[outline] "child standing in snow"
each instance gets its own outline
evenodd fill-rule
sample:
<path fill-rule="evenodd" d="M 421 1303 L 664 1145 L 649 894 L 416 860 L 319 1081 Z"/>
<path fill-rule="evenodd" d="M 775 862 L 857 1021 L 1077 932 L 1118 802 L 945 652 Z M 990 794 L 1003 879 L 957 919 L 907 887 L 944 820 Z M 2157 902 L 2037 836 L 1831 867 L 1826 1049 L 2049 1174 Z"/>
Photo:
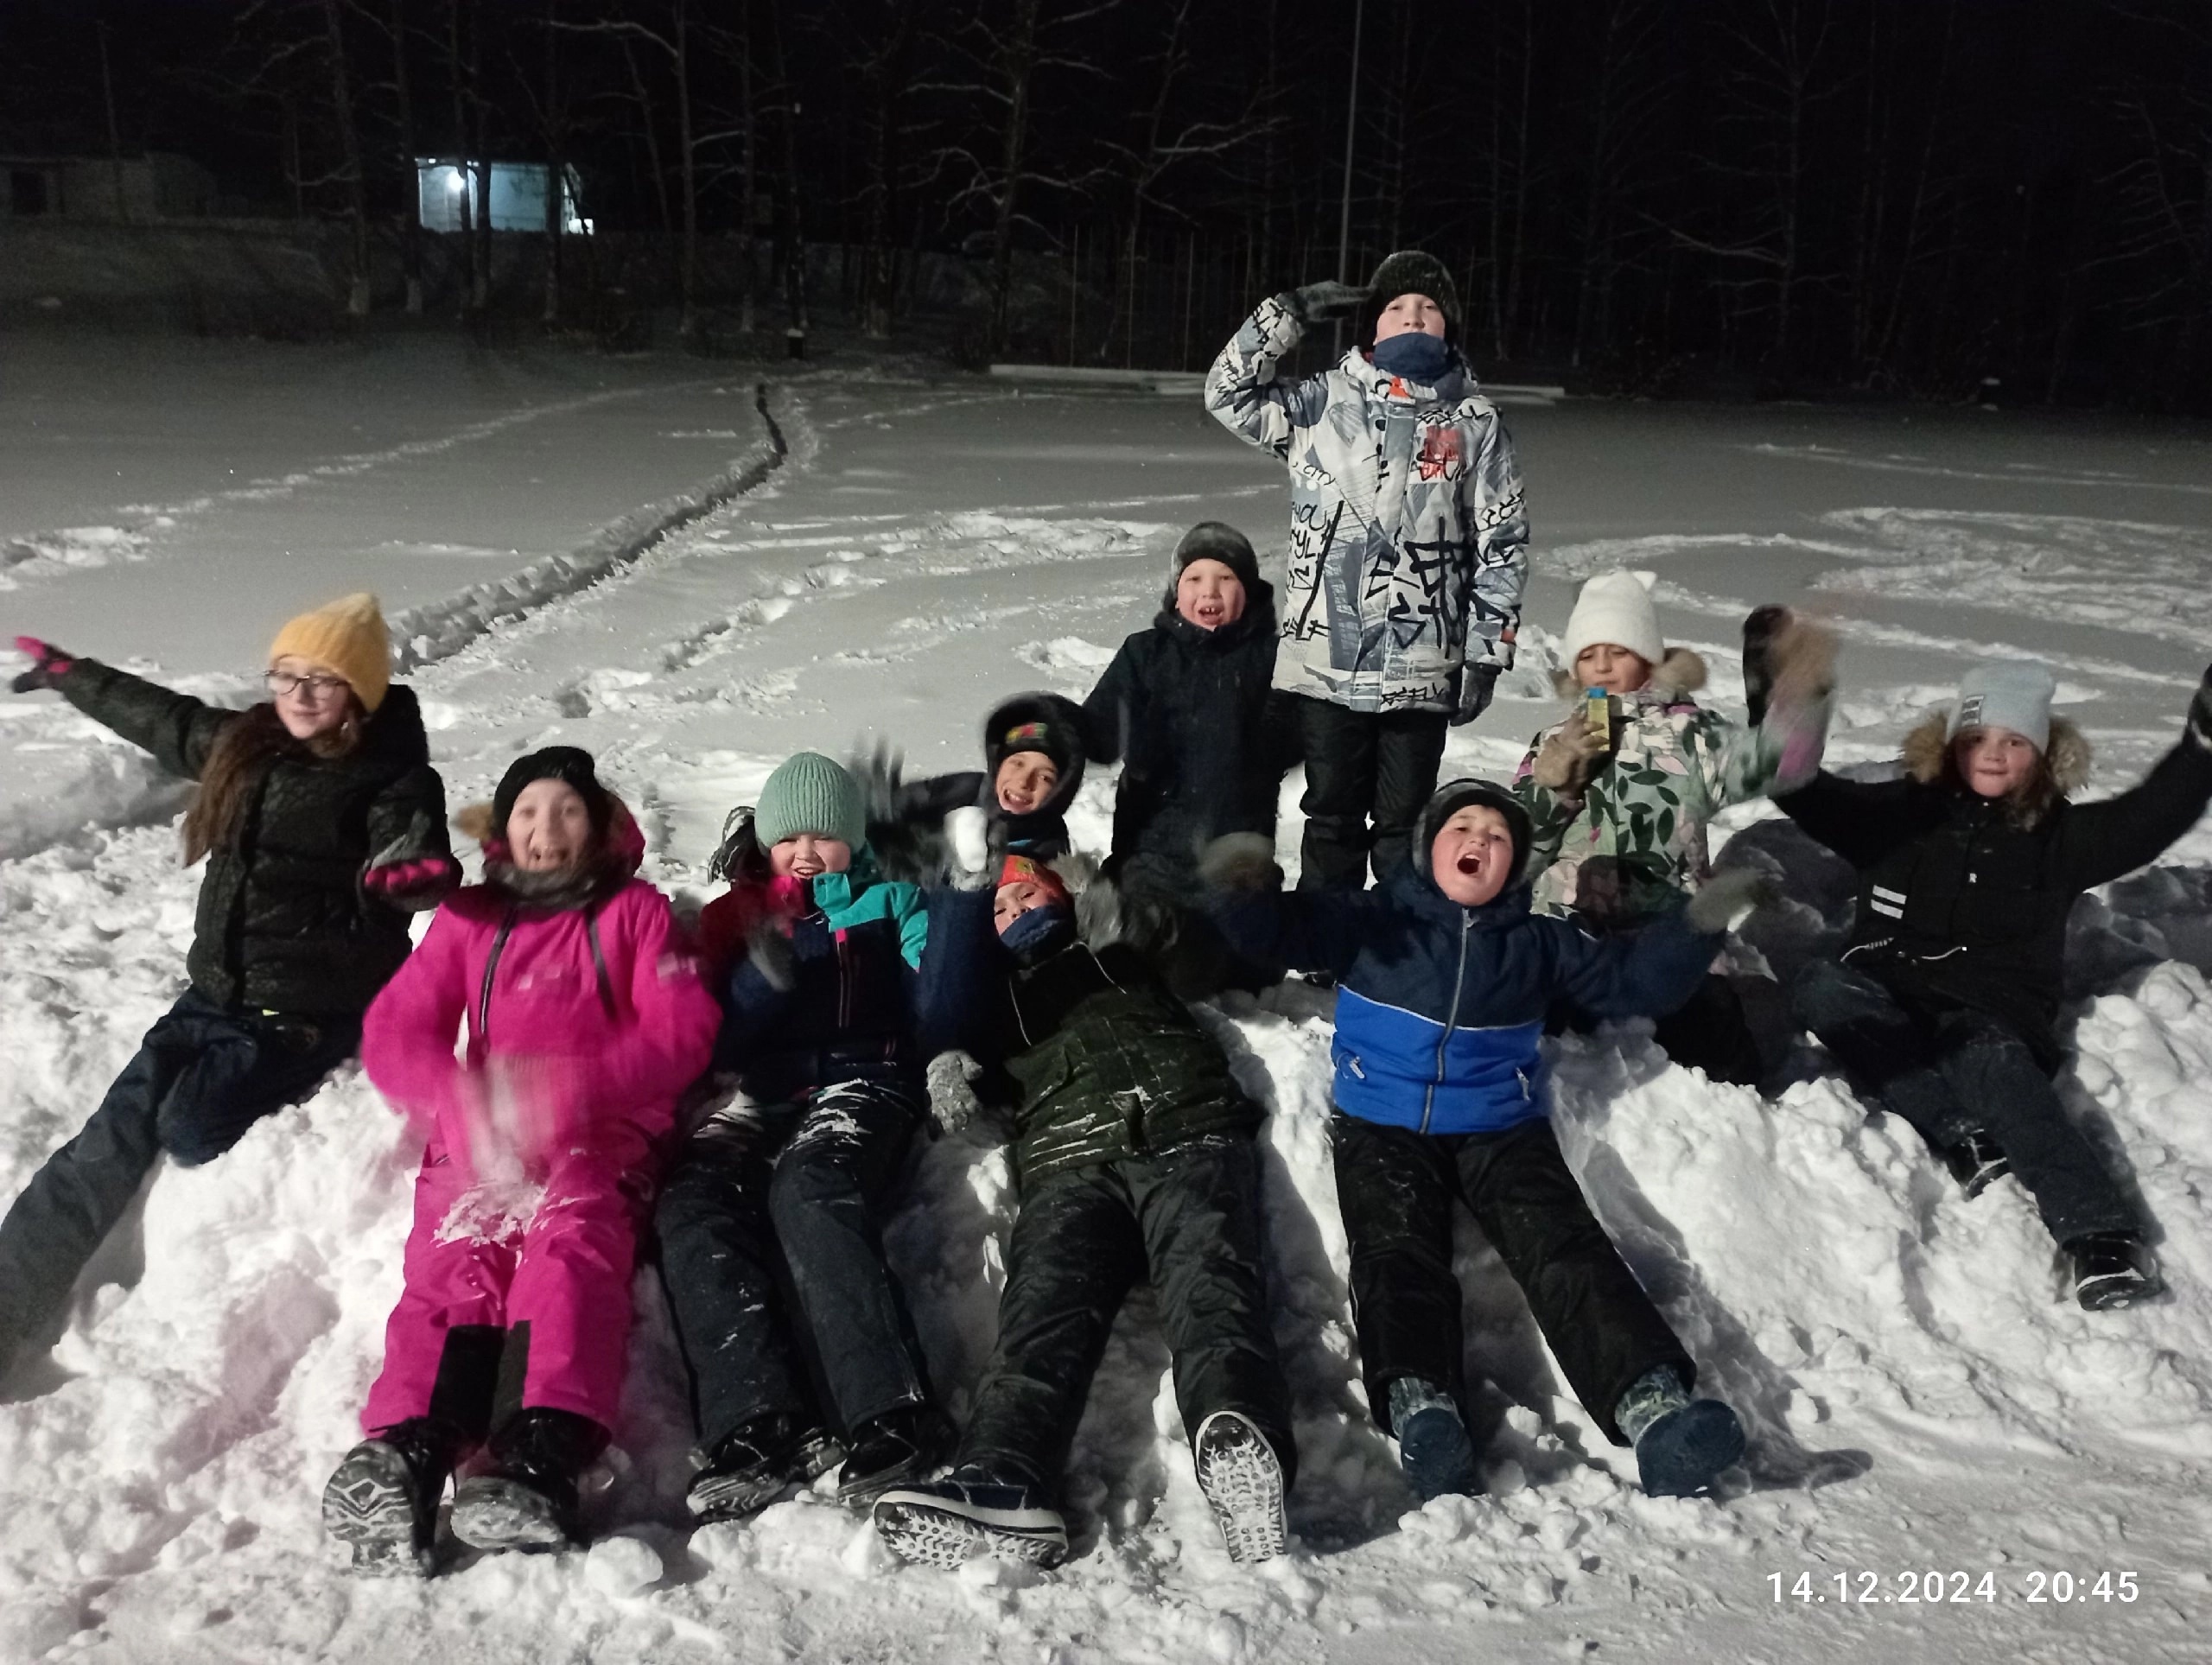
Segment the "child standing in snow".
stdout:
<path fill-rule="evenodd" d="M 1477 1489 L 1476 1458 L 1462 1418 L 1461 1292 L 1452 1268 L 1452 1203 L 1464 1201 L 1522 1290 L 1553 1355 L 1603 1433 L 1634 1446 L 1645 1490 L 1654 1495 L 1694 1495 L 1742 1454 L 1742 1426 L 1725 1403 L 1689 1398 L 1696 1369 L 1593 1217 L 1554 1135 L 1540 1043 L 1547 1008 L 1563 997 L 1599 1017 L 1664 1014 L 1689 995 L 1706 972 L 1732 914 L 1748 908 L 1757 880 L 1739 873 L 1716 876 L 1688 906 L 1631 937 L 1593 938 L 1563 920 L 1532 914 L 1522 871 L 1531 837 L 1526 810 L 1503 788 L 1467 778 L 1440 788 L 1422 814 L 1408 863 L 1372 893 L 1277 893 L 1281 875 L 1266 850 L 1230 840 L 1209 854 L 1209 875 L 1239 898 L 1223 901 L 1218 917 L 1245 952 L 1337 975 L 1333 1139 L 1338 1193 L 1350 1246 L 1352 1301 L 1370 1406 L 1378 1425 L 1398 1439 L 1407 1476 L 1421 1498 Z"/>
<path fill-rule="evenodd" d="M 2056 1029 L 2068 918 L 2079 895 L 2151 861 L 2198 821 L 2212 795 L 2212 672 L 2193 699 L 2182 740 L 2135 788 L 2107 801 L 2075 806 L 2068 796 L 2088 778 L 2090 748 L 2075 727 L 2050 712 L 2056 684 L 2041 665 L 1995 663 L 1970 670 L 1948 710 L 1936 712 L 1905 738 L 1904 778 L 1875 783 L 1845 780 L 1826 772 L 1776 802 L 1802 829 L 1854 865 L 1862 880 L 1856 919 L 1841 960 L 1807 966 L 1795 991 L 1798 1016 L 1835 1056 L 1859 1092 L 1910 1123 L 1973 1196 L 2008 1171 L 2028 1189 L 2048 1230 L 2070 1258 L 2079 1304 L 2091 1310 L 2126 1306 L 2159 1293 L 2164 1283 L 2135 1212 L 2065 1110 L 2050 1079 L 2064 1059 Z"/>
<path fill-rule="evenodd" d="M 644 1207 L 678 1093 L 708 1065 L 718 1014 L 676 934 L 667 899 L 636 874 L 645 846 L 628 810 L 600 784 L 588 753 L 557 746 L 521 757 L 505 773 L 491 806 L 463 815 L 485 845 L 485 880 L 443 904 L 417 951 L 370 1007 L 362 1052 L 378 1090 L 428 1131 L 401 1296 L 388 1325 L 385 1365 L 361 1417 L 370 1438 L 346 1455 L 324 1492 L 325 1523 L 365 1566 L 427 1559 L 445 1480 L 467 1451 L 487 1443 L 492 1466 L 458 1484 L 450 1521 L 455 1537 L 480 1549 L 556 1545 L 575 1535 L 579 1476 L 607 1443 L 626 1371 L 633 1257 Z"/>
<path fill-rule="evenodd" d="M 47 1161 L 0 1223 L 0 1376 L 29 1348 L 48 1343 L 79 1273 L 130 1205 L 161 1153 L 193 1166 L 222 1155 L 260 1118 L 306 1097 L 359 1046 L 362 1011 L 410 952 L 407 912 L 432 906 L 459 878 L 445 836 L 443 796 L 412 691 L 390 682 L 389 636 L 374 597 L 363 593 L 289 620 L 270 646 L 267 702 L 244 712 L 212 706 L 28 637 L 16 639 L 33 664 L 12 683 L 17 693 L 48 688 L 200 786 L 183 827 L 186 861 L 207 860 L 187 966 L 191 985 L 155 1026 L 83 1130 Z"/>
<path fill-rule="evenodd" d="M 1827 727 L 1833 646 L 1827 634 L 1803 620 L 1753 615 L 1761 625 L 1746 644 L 1766 662 L 1747 668 L 1747 681 L 1768 689 L 1761 716 L 1748 727 L 1695 702 L 1707 670 L 1698 654 L 1664 644 L 1645 574 L 1615 570 L 1586 583 L 1565 632 L 1561 692 L 1573 696 L 1568 715 L 1534 740 L 1516 773 L 1514 790 L 1531 817 L 1533 842 L 1529 865 L 1536 912 L 1573 920 L 1598 934 L 1638 928 L 1676 908 L 1710 878 L 1707 825 L 1719 809 L 1804 785 L 1818 768 Z M 1655 1039 L 1675 1062 L 1728 1083 L 1756 1084 L 1762 1064 L 1735 990 L 1718 974 L 1707 976 L 1686 1006 L 1661 1021 Z"/>
<path fill-rule="evenodd" d="M 949 1478 L 885 1491 L 873 1514 L 882 1538 L 902 1558 L 952 1567 L 978 1551 L 1048 1566 L 1065 1557 L 1068 1538 L 1057 1499 L 1071 1445 L 1117 1310 L 1137 1280 L 1151 1279 L 1173 1356 L 1176 1396 L 1198 1477 L 1233 1559 L 1249 1562 L 1280 1553 L 1285 1536 L 1282 1501 L 1296 1465 L 1287 1389 L 1277 1362 L 1265 1296 L 1254 1134 L 1262 1114 L 1234 1084 L 1226 1056 L 1154 971 L 1145 953 L 1107 926 L 1122 911 L 1088 906 L 1081 930 L 1065 883 L 1055 871 L 1016 856 L 1004 863 L 996 893 L 951 896 L 934 925 L 967 984 L 939 983 L 933 998 L 967 1014 L 969 1045 L 1016 1107 L 1011 1154 L 1023 1198 L 1007 1256 L 997 1343 Z"/>
<path fill-rule="evenodd" d="M 949 1439 L 897 1281 L 886 1264 L 880 1229 L 927 1102 L 916 1022 L 916 983 L 931 926 L 918 889 L 878 878 L 866 841 L 861 789 L 844 768 L 821 754 L 800 753 L 778 767 L 724 853 L 733 888 L 705 910 L 700 927 L 725 1011 L 715 1063 L 737 1073 L 744 1098 L 710 1119 L 689 1141 L 658 1205 L 662 1274 L 692 1380 L 704 1463 L 690 1488 L 689 1506 L 701 1520 L 738 1519 L 842 1459 L 839 1497 L 857 1503 L 932 1469 Z"/>
<path fill-rule="evenodd" d="M 1220 522 L 1203 522 L 1190 530 L 1177 546 L 1163 608 L 1149 629 L 1128 637 L 1084 705 L 1090 760 L 1123 765 L 1117 785 L 1109 875 L 1130 897 L 1173 904 L 1194 892 L 1199 852 L 1217 836 L 1245 831 L 1274 839 L 1281 776 L 1299 760 L 1297 715 L 1290 696 L 1272 687 L 1276 645 L 1272 588 L 1259 577 L 1256 556 L 1244 535 Z M 1196 917 L 1181 920 L 1179 941 L 1165 951 L 1164 964 L 1179 995 L 1198 997 L 1240 975 L 1216 936 Z"/>
<path fill-rule="evenodd" d="M 1361 888 L 1370 855 L 1378 883 L 1402 866 L 1413 823 L 1434 785 L 1448 724 L 1469 722 L 1489 705 L 1498 675 L 1511 664 L 1527 569 L 1528 527 L 1516 454 L 1496 407 L 1482 396 L 1455 340 L 1464 321 L 1454 285 L 1439 261 L 1415 251 L 1386 257 L 1366 289 L 1319 283 L 1263 301 L 1221 352 L 1206 379 L 1206 406 L 1232 433 L 1286 461 L 1292 474 L 1291 534 L 1274 685 L 1296 696 L 1307 776 L 1300 887 Z M 1336 366 L 1295 383 L 1278 379 L 1274 367 L 1314 323 L 1355 319 L 1357 344 Z"/>
<path fill-rule="evenodd" d="M 1042 692 L 1020 695 L 993 709 L 982 728 L 986 768 L 902 783 L 896 760 L 882 751 L 862 766 L 868 844 L 880 874 L 896 881 L 932 886 L 962 881 L 942 824 L 953 811 L 976 806 L 984 812 L 986 830 L 985 874 L 994 874 L 1008 854 L 1051 861 L 1070 848 L 1064 813 L 1081 786 L 1085 755 L 1082 709 L 1059 696 Z"/>

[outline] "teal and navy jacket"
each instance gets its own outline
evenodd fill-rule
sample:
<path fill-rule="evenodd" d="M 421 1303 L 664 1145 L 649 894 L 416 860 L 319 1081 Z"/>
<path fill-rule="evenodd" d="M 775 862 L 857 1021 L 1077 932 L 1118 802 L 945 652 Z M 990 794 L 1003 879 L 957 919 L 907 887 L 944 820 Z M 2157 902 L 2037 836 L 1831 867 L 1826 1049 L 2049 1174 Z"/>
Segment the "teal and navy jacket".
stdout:
<path fill-rule="evenodd" d="M 1693 931 L 1677 912 L 1631 936 L 1597 938 L 1563 919 L 1531 914 L 1529 887 L 1517 883 L 1487 905 L 1465 908 L 1446 898 L 1429 875 L 1425 839 L 1416 842 L 1417 860 L 1376 891 L 1292 891 L 1222 901 L 1213 915 L 1236 947 L 1257 959 L 1334 974 L 1339 985 L 1332 1052 L 1334 1103 L 1346 1115 L 1436 1135 L 1493 1132 L 1549 1114 L 1549 1091 L 1540 1046 L 1548 1008 L 1562 997 L 1597 1017 L 1662 1016 L 1681 1007 L 1707 973 L 1722 938 Z"/>
<path fill-rule="evenodd" d="M 924 893 L 918 886 L 880 880 L 868 851 L 861 849 L 848 870 L 804 880 L 746 880 L 708 907 L 701 920 L 702 937 L 727 944 L 732 958 L 716 986 L 725 1013 L 715 1053 L 717 1068 L 735 1071 L 747 1095 L 761 1102 L 788 1102 L 836 1084 L 866 1079 L 920 1095 L 924 1064 L 915 1032 L 919 986 L 930 932 Z M 788 937 L 789 966 L 765 967 L 747 944 L 763 929 Z"/>

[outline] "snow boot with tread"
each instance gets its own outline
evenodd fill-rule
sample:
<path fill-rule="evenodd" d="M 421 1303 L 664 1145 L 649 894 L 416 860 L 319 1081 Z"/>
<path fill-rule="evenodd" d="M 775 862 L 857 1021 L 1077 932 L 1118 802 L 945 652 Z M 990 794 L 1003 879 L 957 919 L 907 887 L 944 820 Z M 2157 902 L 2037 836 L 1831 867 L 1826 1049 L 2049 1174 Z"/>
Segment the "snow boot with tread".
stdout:
<path fill-rule="evenodd" d="M 1212 1510 L 1231 1560 L 1243 1565 L 1272 1559 L 1283 1553 L 1287 1532 L 1284 1509 L 1285 1478 L 1281 1460 L 1256 1424 L 1241 1412 L 1224 1410 L 1212 1413 L 1203 1420 L 1192 1446 L 1198 1486 Z"/>

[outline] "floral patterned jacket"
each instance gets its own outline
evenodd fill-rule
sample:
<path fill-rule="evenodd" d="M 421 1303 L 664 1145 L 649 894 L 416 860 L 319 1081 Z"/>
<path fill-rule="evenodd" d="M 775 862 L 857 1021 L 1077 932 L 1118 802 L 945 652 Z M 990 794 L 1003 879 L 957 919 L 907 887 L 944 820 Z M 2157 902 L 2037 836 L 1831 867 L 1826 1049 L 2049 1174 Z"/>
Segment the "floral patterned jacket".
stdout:
<path fill-rule="evenodd" d="M 1697 703 L 1693 696 L 1707 679 L 1703 661 L 1685 649 L 1672 649 L 1643 690 L 1613 698 L 1612 752 L 1599 762 L 1579 796 L 1553 791 L 1532 778 L 1538 750 L 1556 728 L 1585 721 L 1580 701 L 1560 724 L 1538 734 L 1516 771 L 1514 790 L 1532 817 L 1533 844 L 1528 867 L 1536 912 L 1574 918 L 1599 931 L 1633 925 L 1677 906 L 1709 876 L 1708 823 L 1721 808 L 1801 787 L 1818 772 L 1830 709 L 1827 696 L 1789 705 L 1777 700 L 1756 729 Z"/>

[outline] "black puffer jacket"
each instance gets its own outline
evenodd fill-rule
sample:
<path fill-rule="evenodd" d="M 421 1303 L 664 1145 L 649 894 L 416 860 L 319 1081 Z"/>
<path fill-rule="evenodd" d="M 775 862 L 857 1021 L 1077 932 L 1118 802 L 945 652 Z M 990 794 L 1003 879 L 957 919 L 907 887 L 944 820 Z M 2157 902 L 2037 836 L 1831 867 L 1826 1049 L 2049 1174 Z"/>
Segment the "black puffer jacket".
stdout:
<path fill-rule="evenodd" d="M 1168 601 L 1148 630 L 1128 636 L 1084 704 L 1088 755 L 1094 763 L 1122 762 L 1116 804 L 1110 871 L 1130 887 L 1182 894 L 1194 887 L 1197 853 L 1213 838 L 1240 831 L 1274 836 L 1281 777 L 1300 759 L 1299 722 L 1289 696 L 1272 689 L 1277 642 L 1272 587 L 1261 581 L 1249 588 L 1245 612 L 1235 622 L 1210 632 L 1184 620 Z"/>
<path fill-rule="evenodd" d="M 1856 919 L 1843 957 L 1924 1012 L 1966 1007 L 1996 1017 L 2017 1031 L 2050 1069 L 2063 1058 L 2055 1029 L 2063 995 L 2066 922 L 2080 894 L 2150 862 L 2196 822 L 2212 798 L 2212 749 L 2192 731 L 2135 788 L 2108 800 L 2075 805 L 2063 796 L 2087 776 L 2088 747 L 2063 719 L 2053 725 L 2046 800 L 2030 807 L 1982 798 L 1956 783 L 1943 768 L 1942 718 L 1908 738 L 1904 778 L 1859 783 L 1822 772 L 1803 788 L 1774 800 L 1803 830 L 1854 865 L 1860 879 Z"/>
<path fill-rule="evenodd" d="M 410 951 L 406 913 L 364 894 L 359 880 L 371 859 L 388 861 L 450 855 L 442 781 L 431 767 L 419 708 L 410 690 L 394 684 L 362 731 L 361 744 L 345 758 L 325 761 L 300 750 L 280 755 L 252 785 L 231 839 L 208 854 L 187 969 L 196 990 L 228 1008 L 317 1015 L 360 1014 Z M 197 779 L 221 730 L 245 714 L 212 706 L 92 660 L 79 658 L 54 685 L 76 708 L 150 753 L 168 771 Z"/>
<path fill-rule="evenodd" d="M 1224 1052 L 1171 992 L 1139 945 L 1116 940 L 1076 941 L 1033 966 L 1017 966 L 997 939 L 990 893 L 961 893 L 931 899 L 931 944 L 946 971 L 929 994 L 932 1009 L 952 1020 L 924 1026 L 934 1045 L 965 1045 L 986 1067 L 986 1088 L 1014 1103 L 1014 1167 L 1025 1184 L 1053 1173 L 1129 1157 L 1150 1156 L 1210 1134 L 1251 1133 L 1263 1115 L 1236 1084 Z"/>

